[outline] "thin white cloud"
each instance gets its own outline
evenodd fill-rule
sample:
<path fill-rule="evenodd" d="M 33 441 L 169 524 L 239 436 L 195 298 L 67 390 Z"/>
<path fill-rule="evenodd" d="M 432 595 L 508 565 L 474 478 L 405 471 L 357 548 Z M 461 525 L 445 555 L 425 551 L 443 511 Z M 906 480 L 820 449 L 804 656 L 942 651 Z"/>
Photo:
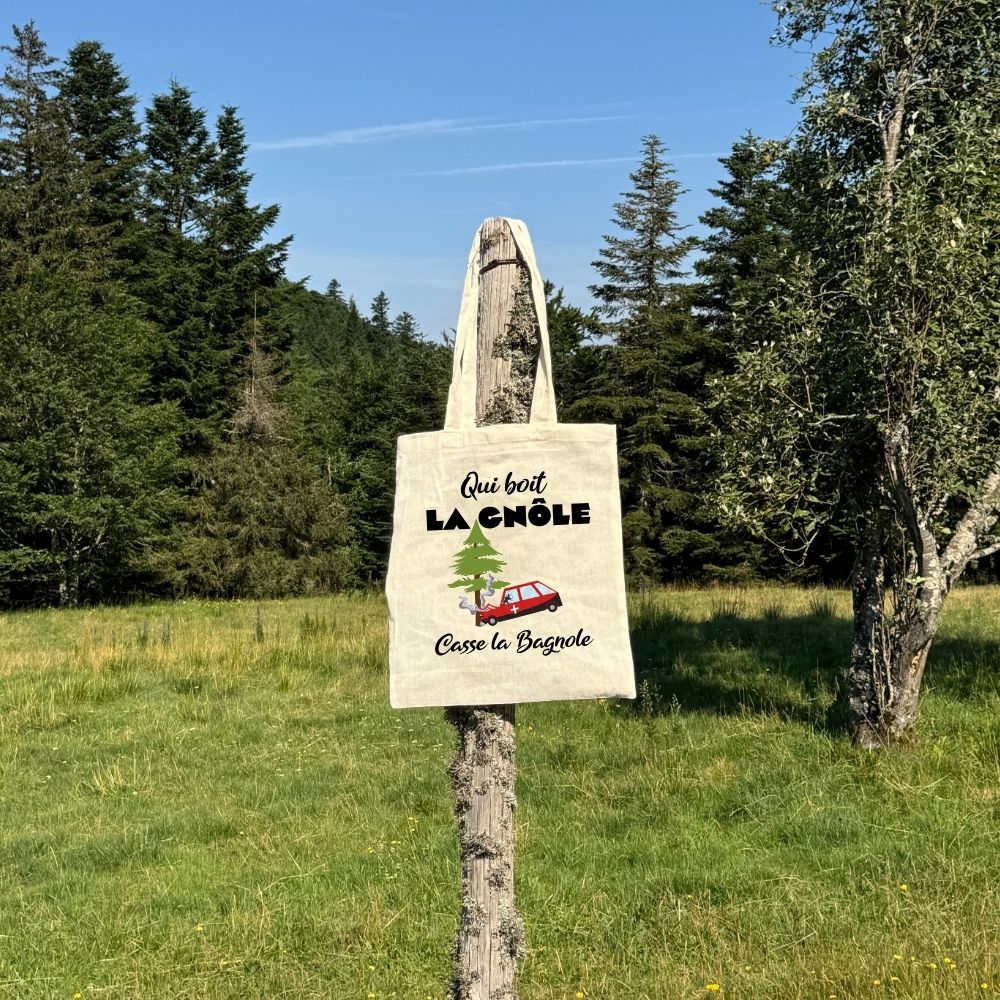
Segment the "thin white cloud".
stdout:
<path fill-rule="evenodd" d="M 602 115 L 596 116 L 536 119 L 506 122 L 492 122 L 456 119 L 433 119 L 406 123 L 371 126 L 337 130 L 320 135 L 256 142 L 251 145 L 254 150 L 274 150 L 299 149 L 357 144 L 445 134 L 475 133 L 506 130 L 519 130 L 633 119 L 634 115 Z"/>
<path fill-rule="evenodd" d="M 521 170 L 609 165 L 625 163 L 635 163 L 637 159 L 636 155 L 615 157 L 584 159 L 568 159 L 537 161 L 525 161 L 463 167 L 412 173 L 397 176 L 451 176 Z M 716 158 L 725 154 L 711 153 L 690 153 L 686 154 L 667 155 L 668 160 Z"/>
<path fill-rule="evenodd" d="M 405 176 L 454 176 L 508 171 L 585 166 L 594 166 L 634 162 L 635 156 L 619 157 L 584 159 L 569 159 L 538 161 L 526 161 L 464 167 L 412 173 Z"/>
<path fill-rule="evenodd" d="M 637 163 L 637 156 L 633 155 L 601 158 L 567 159 L 532 161 L 521 161 L 424 171 L 354 175 L 340 175 L 329 177 L 328 180 L 373 180 L 420 177 L 444 177 L 524 170 L 569 168 Z M 709 159 L 716 159 L 727 154 L 715 152 L 667 154 L 667 161 Z"/>

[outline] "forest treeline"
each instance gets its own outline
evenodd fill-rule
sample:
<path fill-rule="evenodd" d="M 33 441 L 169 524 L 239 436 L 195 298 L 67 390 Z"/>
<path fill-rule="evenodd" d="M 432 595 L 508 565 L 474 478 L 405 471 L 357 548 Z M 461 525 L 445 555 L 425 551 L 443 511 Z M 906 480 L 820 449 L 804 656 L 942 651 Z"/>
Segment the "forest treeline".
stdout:
<path fill-rule="evenodd" d="M 155 595 L 278 596 L 366 585 L 381 580 L 389 548 L 396 435 L 441 428 L 451 366 L 449 345 L 421 334 L 415 318 L 380 293 L 364 312 L 334 277 L 322 294 L 286 277 L 289 238 L 280 235 L 279 206 L 253 203 L 244 129 L 236 107 L 224 107 L 212 118 L 176 80 L 141 109 L 115 56 L 95 41 L 78 42 L 62 60 L 50 55 L 33 23 L 14 29 L 0 86 L 0 607 L 63 605 Z M 743 353 L 774 335 L 775 305 L 787 292 L 788 264 L 814 204 L 795 195 L 789 146 L 746 134 L 723 160 L 715 206 L 701 218 L 708 235 L 696 240 L 675 211 L 680 188 L 660 138 L 646 136 L 621 201 L 611 209 L 616 229 L 595 252 L 594 311 L 576 307 L 552 284 L 545 289 L 561 420 L 612 421 L 619 427 L 626 567 L 634 584 L 774 577 L 846 580 L 856 555 L 846 516 L 811 517 L 805 502 L 792 512 L 794 530 L 772 545 L 765 524 L 733 514 L 732 471 L 742 440 L 730 434 Z"/>

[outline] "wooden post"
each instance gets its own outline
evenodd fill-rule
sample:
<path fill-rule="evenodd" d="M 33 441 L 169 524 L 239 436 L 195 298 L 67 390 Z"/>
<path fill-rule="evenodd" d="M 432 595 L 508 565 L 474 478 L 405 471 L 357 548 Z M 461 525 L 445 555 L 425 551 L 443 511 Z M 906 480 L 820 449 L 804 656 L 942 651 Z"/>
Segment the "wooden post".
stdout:
<path fill-rule="evenodd" d="M 524 929 L 515 901 L 513 877 L 515 785 L 515 705 L 450 708 L 445 715 L 457 729 L 457 749 L 450 771 L 461 852 L 462 900 L 460 922 L 454 952 L 454 968 L 450 994 L 452 1000 L 517 1000 L 516 965 L 524 950 Z M 506 222 L 492 218 L 483 225 L 477 340 L 477 424 L 502 422 L 491 414 L 504 413 L 507 422 L 527 422 L 534 381 L 534 359 L 527 356 L 533 339 L 536 358 L 538 346 L 537 334 L 522 350 L 520 358 L 502 343 L 507 339 L 517 289 L 522 287 L 525 270 Z M 530 362 L 531 379 L 512 377 L 512 366 L 523 369 Z M 512 391 L 518 405 L 510 406 Z"/>

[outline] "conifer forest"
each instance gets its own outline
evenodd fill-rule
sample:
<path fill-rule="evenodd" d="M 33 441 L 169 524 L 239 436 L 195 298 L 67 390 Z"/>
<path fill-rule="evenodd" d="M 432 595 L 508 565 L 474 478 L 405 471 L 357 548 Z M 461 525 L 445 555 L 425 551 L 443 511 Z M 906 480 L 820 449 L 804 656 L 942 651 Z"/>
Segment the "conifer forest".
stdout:
<path fill-rule="evenodd" d="M 933 17 L 897 44 L 871 47 L 889 29 L 876 12 L 847 16 L 816 0 L 800 0 L 779 12 L 779 39 L 794 45 L 840 22 L 838 39 L 817 54 L 801 85 L 802 119 L 795 135 L 779 140 L 746 133 L 720 161 L 714 206 L 701 217 L 702 237 L 677 213 L 679 186 L 662 136 L 641 137 L 602 245 L 593 247 L 593 309 L 568 303 L 557 282 L 545 285 L 561 420 L 614 422 L 618 427 L 626 568 L 633 586 L 770 579 L 845 583 L 863 562 L 874 585 L 927 608 L 912 580 L 987 578 L 994 564 L 1000 404 L 996 243 L 1000 192 L 996 175 L 998 14 L 985 4 L 981 18 Z M 440 428 L 450 371 L 449 331 L 422 331 L 416 317 L 382 293 L 360 305 L 332 274 L 323 293 L 288 278 L 280 206 L 254 203 L 244 126 L 235 106 L 202 109 L 178 80 L 140 107 L 123 68 L 99 41 L 81 41 L 65 53 L 51 53 L 33 22 L 12 29 L 0 89 L 0 596 L 1 607 L 68 606 L 160 596 L 273 597 L 378 585 L 386 569 L 396 435 Z"/>

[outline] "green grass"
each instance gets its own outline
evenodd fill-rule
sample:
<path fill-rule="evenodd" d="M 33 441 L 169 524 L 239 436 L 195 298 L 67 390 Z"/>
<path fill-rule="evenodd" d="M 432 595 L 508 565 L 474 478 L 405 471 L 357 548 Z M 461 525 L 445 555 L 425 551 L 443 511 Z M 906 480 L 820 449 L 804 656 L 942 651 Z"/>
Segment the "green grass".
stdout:
<path fill-rule="evenodd" d="M 457 912 L 458 863 L 446 770 L 453 735 L 437 710 L 394 712 L 387 705 L 385 615 L 378 597 L 342 596 L 265 604 L 200 602 L 0 616 L 0 998 L 89 998 L 442 998 Z M 965 590 L 953 596 L 929 669 L 918 743 L 877 757 L 854 752 L 835 723 L 834 678 L 848 641 L 847 594 L 769 588 L 743 591 L 666 591 L 637 600 L 632 610 L 640 696 L 634 704 L 599 702 L 529 705 L 519 709 L 518 892 L 531 948 L 520 977 L 522 1000 L 723 997 L 736 998 L 953 998 L 994 995 L 1000 984 L 1000 588 Z"/>

